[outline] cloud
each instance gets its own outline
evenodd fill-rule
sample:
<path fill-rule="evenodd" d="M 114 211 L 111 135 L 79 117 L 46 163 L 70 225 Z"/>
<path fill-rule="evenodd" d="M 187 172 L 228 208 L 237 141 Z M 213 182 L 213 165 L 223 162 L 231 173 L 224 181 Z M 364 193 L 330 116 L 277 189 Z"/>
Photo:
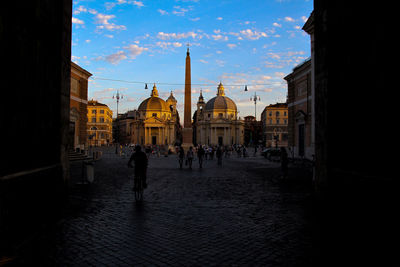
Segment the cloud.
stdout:
<path fill-rule="evenodd" d="M 127 57 L 125 52 L 123 51 L 119 51 L 116 53 L 112 54 L 105 57 L 105 60 L 110 63 L 115 65 L 119 63 L 122 60 L 126 59 Z"/>
<path fill-rule="evenodd" d="M 84 23 L 85 22 L 81 20 L 74 17 L 72 17 L 72 23 L 74 24 L 78 24 L 83 25 Z"/>
<path fill-rule="evenodd" d="M 226 36 L 224 36 L 219 34 L 217 35 L 212 35 L 212 38 L 215 40 L 219 40 L 228 41 L 228 37 Z"/>
<path fill-rule="evenodd" d="M 208 61 L 201 59 L 199 60 L 201 63 L 208 64 Z"/>
<path fill-rule="evenodd" d="M 227 44 L 227 46 L 231 49 L 233 49 L 234 48 L 238 46 L 235 44 Z"/>
<path fill-rule="evenodd" d="M 219 20 L 223 20 L 223 18 L 222 17 L 218 17 L 215 19 Z"/>
<path fill-rule="evenodd" d="M 282 27 L 282 25 L 276 22 L 275 23 L 274 21 L 273 26 L 278 27 Z"/>
<path fill-rule="evenodd" d="M 148 48 L 140 47 L 139 46 L 135 44 L 132 44 L 123 48 L 128 51 L 128 54 L 131 59 L 135 59 L 138 55 L 142 54 L 143 52 L 148 50 Z"/>
<path fill-rule="evenodd" d="M 192 39 L 195 39 L 196 37 L 200 39 L 202 38 L 201 35 L 198 34 L 192 31 L 191 32 L 183 33 L 168 33 L 160 32 L 157 34 L 157 38 L 163 40 L 176 39 L 180 39 L 192 37 Z"/>
<path fill-rule="evenodd" d="M 156 10 L 162 15 L 166 15 L 169 13 L 167 11 L 160 9 Z"/>
<path fill-rule="evenodd" d="M 195 18 L 188 19 L 192 21 L 197 21 L 201 19 L 198 17 Z"/>
<path fill-rule="evenodd" d="M 294 22 L 296 21 L 292 18 L 287 16 L 287 17 L 284 18 L 285 21 L 290 22 Z"/>
<path fill-rule="evenodd" d="M 144 6 L 143 2 L 139 1 L 134 1 L 131 3 L 139 8 L 144 7 Z"/>
<path fill-rule="evenodd" d="M 122 25 L 117 25 L 113 23 L 111 23 L 108 21 L 116 17 L 114 16 L 116 15 L 108 15 L 99 13 L 96 15 L 96 19 L 95 23 L 98 24 L 102 24 L 96 27 L 96 29 L 100 30 L 105 29 L 110 31 L 119 30 L 126 30 L 126 26 Z"/>
<path fill-rule="evenodd" d="M 182 45 L 182 43 L 178 42 L 163 42 L 165 41 L 161 42 L 160 41 L 156 43 L 156 47 L 157 46 L 163 49 L 176 48 L 181 47 Z"/>
<path fill-rule="evenodd" d="M 180 6 L 175 6 L 173 7 L 174 9 L 172 12 L 172 14 L 179 16 L 184 16 L 187 11 L 188 13 L 189 9 L 184 8 Z"/>
<path fill-rule="evenodd" d="M 241 30 L 240 33 L 242 36 L 243 37 L 250 40 L 257 40 L 263 37 L 268 37 L 268 35 L 264 32 L 259 32 L 255 30 L 254 31 L 250 29 L 245 29 L 247 30 Z"/>

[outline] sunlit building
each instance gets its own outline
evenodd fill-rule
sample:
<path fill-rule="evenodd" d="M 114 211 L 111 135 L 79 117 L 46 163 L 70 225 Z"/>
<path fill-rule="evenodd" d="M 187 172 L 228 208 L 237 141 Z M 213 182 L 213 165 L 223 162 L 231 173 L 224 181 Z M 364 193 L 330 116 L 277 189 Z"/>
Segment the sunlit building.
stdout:
<path fill-rule="evenodd" d="M 261 115 L 262 127 L 264 145 L 268 147 L 288 147 L 288 125 L 289 121 L 288 110 L 288 105 L 285 103 L 275 103 L 277 104 L 272 104 L 266 107 L 265 108 Z"/>
<path fill-rule="evenodd" d="M 194 143 L 198 144 L 217 145 L 222 145 L 243 144 L 244 140 L 244 124 L 243 120 L 238 119 L 238 113 L 236 104 L 229 97 L 225 96 L 224 88 L 221 82 L 217 90 L 217 96 L 210 99 L 207 103 L 205 102 L 201 91 L 197 104 L 197 110 L 195 110 L 193 127 L 194 135 Z"/>
<path fill-rule="evenodd" d="M 139 106 L 137 110 L 129 111 L 125 114 L 119 116 L 115 123 L 115 128 L 118 128 L 120 143 L 129 144 L 128 143 L 146 145 L 175 145 L 179 143 L 180 131 L 181 127 L 179 123 L 179 115 L 176 108 L 177 102 L 172 92 L 166 101 L 160 98 L 156 85 L 154 84 L 150 97 L 144 100 Z"/>
<path fill-rule="evenodd" d="M 77 149 L 82 150 L 86 150 L 85 146 L 87 139 L 86 122 L 87 124 L 87 108 L 88 100 L 87 102 L 88 90 L 88 79 L 92 74 L 87 71 L 71 61 L 70 93 L 70 101 L 69 124 L 69 128 L 68 145 L 70 150 L 75 150 Z"/>
<path fill-rule="evenodd" d="M 110 108 L 106 105 L 98 102 L 94 100 L 88 101 L 87 110 L 87 118 L 88 116 L 87 128 L 88 144 L 92 146 L 99 146 L 111 144 L 113 140 L 112 135 L 112 112 Z"/>

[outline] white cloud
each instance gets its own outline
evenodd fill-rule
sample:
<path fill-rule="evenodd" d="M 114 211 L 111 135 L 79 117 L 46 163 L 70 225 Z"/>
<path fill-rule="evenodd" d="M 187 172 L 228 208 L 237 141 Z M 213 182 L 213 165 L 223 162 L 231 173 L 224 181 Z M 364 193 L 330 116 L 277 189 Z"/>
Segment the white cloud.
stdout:
<path fill-rule="evenodd" d="M 135 59 L 138 55 L 142 54 L 143 52 L 148 50 L 148 48 L 143 47 L 139 47 L 139 46 L 135 44 L 132 44 L 123 48 L 129 52 L 128 55 L 129 55 L 131 59 Z"/>
<path fill-rule="evenodd" d="M 188 13 L 189 9 L 184 8 L 180 6 L 175 6 L 173 7 L 174 9 L 172 12 L 172 14 L 179 16 L 184 16 L 187 11 Z"/>
<path fill-rule="evenodd" d="M 192 21 L 197 21 L 201 19 L 198 17 L 195 18 L 188 19 Z"/>
<path fill-rule="evenodd" d="M 282 27 L 282 25 L 276 22 L 275 23 L 274 21 L 273 26 L 278 27 Z"/>
<path fill-rule="evenodd" d="M 212 38 L 215 40 L 219 40 L 228 41 L 228 37 L 226 36 L 224 36 L 219 34 L 217 35 L 212 35 Z"/>
<path fill-rule="evenodd" d="M 202 59 L 198 60 L 202 63 L 207 64 L 209 62 L 207 61 Z"/>
<path fill-rule="evenodd" d="M 292 18 L 287 16 L 287 17 L 284 18 L 285 21 L 290 22 L 294 22 L 296 21 Z"/>
<path fill-rule="evenodd" d="M 235 44 L 227 44 L 227 46 L 231 49 L 233 49 L 234 48 L 238 46 Z"/>
<path fill-rule="evenodd" d="M 223 20 L 223 18 L 222 17 L 218 17 L 215 19 L 219 20 Z"/>
<path fill-rule="evenodd" d="M 74 13 L 72 14 L 76 15 L 82 12 L 87 12 L 87 10 L 84 6 L 80 6 L 72 12 Z"/>
<path fill-rule="evenodd" d="M 81 20 L 74 17 L 72 17 L 72 23 L 74 24 L 78 24 L 83 25 L 84 23 L 85 22 Z"/>
<path fill-rule="evenodd" d="M 110 63 L 115 65 L 119 63 L 122 60 L 126 59 L 127 57 L 125 52 L 123 51 L 119 51 L 116 53 L 112 54 L 105 57 L 105 60 Z"/>
<path fill-rule="evenodd" d="M 257 40 L 263 37 L 268 37 L 268 35 L 264 32 L 262 32 L 254 31 L 250 29 L 245 29 L 247 30 L 241 30 L 240 33 L 244 38 L 252 40 Z"/>
<path fill-rule="evenodd" d="M 163 49 L 168 49 L 173 47 L 177 48 L 182 46 L 182 43 L 178 42 L 157 42 L 156 45 L 157 46 Z"/>
<path fill-rule="evenodd" d="M 162 15 L 166 15 L 169 13 L 167 11 L 160 9 L 156 10 Z"/>
<path fill-rule="evenodd" d="M 116 15 L 108 15 L 99 13 L 96 15 L 96 19 L 95 23 L 98 24 L 102 24 L 98 26 L 95 28 L 100 30 L 105 29 L 110 31 L 119 30 L 126 30 L 126 26 L 122 25 L 117 25 L 113 23 L 111 23 L 108 21 L 116 17 L 114 16 Z"/>
<path fill-rule="evenodd" d="M 200 35 L 194 32 L 180 33 L 168 33 L 160 32 L 157 34 L 157 38 L 160 39 L 164 40 L 175 39 L 180 39 L 192 37 L 194 40 L 197 36 L 198 39 L 202 38 Z"/>
<path fill-rule="evenodd" d="M 139 1 L 134 1 L 131 3 L 139 8 L 143 7 L 144 6 L 143 2 Z"/>

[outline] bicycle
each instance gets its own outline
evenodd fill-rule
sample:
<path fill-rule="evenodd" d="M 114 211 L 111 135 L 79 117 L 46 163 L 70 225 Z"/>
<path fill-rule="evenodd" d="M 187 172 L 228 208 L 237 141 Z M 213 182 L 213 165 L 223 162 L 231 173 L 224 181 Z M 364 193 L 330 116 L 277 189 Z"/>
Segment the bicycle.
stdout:
<path fill-rule="evenodd" d="M 142 176 L 137 175 L 134 179 L 135 189 L 134 191 L 135 195 L 135 200 L 138 201 L 143 201 L 143 194 L 144 188 L 143 184 L 144 180 Z"/>

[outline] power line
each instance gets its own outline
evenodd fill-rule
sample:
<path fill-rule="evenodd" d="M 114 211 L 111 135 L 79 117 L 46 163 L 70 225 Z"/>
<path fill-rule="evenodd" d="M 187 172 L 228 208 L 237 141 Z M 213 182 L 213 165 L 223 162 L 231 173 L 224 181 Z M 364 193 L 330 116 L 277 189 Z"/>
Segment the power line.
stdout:
<path fill-rule="evenodd" d="M 112 79 L 100 77 L 93 77 L 93 76 L 89 79 L 101 80 L 119 82 L 125 83 L 140 84 L 150 84 L 154 82 L 133 81 L 122 80 L 116 79 Z M 285 82 L 274 82 L 276 83 L 271 83 L 259 84 L 261 83 L 253 84 L 225 84 L 222 86 L 226 87 L 243 86 L 261 86 L 259 85 L 265 86 L 269 86 L 279 84 L 285 84 Z M 186 84 L 182 83 L 172 83 L 158 82 L 155 84 L 164 85 L 179 86 L 183 86 Z M 216 84 L 212 83 L 205 83 L 201 84 L 191 83 L 191 85 L 200 86 L 216 86 Z"/>

